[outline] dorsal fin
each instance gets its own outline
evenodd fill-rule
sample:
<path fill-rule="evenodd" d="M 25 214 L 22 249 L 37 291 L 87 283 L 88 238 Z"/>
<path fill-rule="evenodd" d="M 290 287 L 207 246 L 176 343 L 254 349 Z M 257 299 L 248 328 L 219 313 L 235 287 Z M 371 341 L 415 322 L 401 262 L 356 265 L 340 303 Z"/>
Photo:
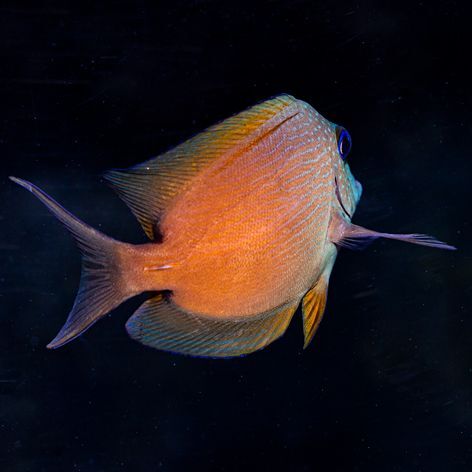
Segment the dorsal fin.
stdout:
<path fill-rule="evenodd" d="M 313 338 L 315 333 L 318 328 L 323 316 L 326 305 L 328 283 L 327 278 L 321 276 L 316 283 L 306 294 L 303 299 L 302 305 L 304 340 L 304 349 L 308 347 Z"/>
<path fill-rule="evenodd" d="M 228 319 L 220 320 L 205 317 L 184 311 L 161 293 L 142 305 L 126 323 L 127 331 L 133 339 L 151 347 L 167 351 L 202 357 L 231 357 L 244 355 L 263 348 L 278 338 L 285 332 L 298 305 L 299 301 L 282 306 L 253 318 L 247 318 L 236 320 Z"/>
<path fill-rule="evenodd" d="M 254 106 L 211 127 L 171 150 L 157 157 L 125 170 L 112 170 L 105 174 L 105 178 L 130 208 L 137 218 L 150 239 L 156 239 L 158 233 L 155 231 L 161 215 L 175 195 L 183 191 L 190 180 L 211 163 L 223 155 L 245 146 L 249 146 L 286 120 L 297 113 L 296 99 L 288 95 L 281 95 Z"/>

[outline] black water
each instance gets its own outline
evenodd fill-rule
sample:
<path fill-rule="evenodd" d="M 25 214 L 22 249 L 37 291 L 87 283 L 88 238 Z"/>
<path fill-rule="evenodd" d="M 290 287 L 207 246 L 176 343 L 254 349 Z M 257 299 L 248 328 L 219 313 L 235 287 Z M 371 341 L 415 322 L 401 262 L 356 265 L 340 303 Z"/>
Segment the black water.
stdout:
<path fill-rule="evenodd" d="M 3 1 L 0 10 L 0 154 L 2 161 L 0 227 L 0 471 L 214 471 L 278 470 L 293 471 L 471 471 L 472 460 L 471 178 L 470 10 L 467 2 L 279 1 L 250 2 L 199 1 L 147 2 L 41 2 L 32 7 Z M 300 316 L 296 317 L 285 337 L 262 352 L 244 358 L 224 361 L 183 358 L 145 348 L 128 338 L 123 324 L 142 300 L 131 300 L 74 342 L 54 352 L 45 349 L 64 321 L 74 299 L 80 272 L 79 254 L 67 233 L 32 196 L 6 179 L 12 174 L 37 183 L 85 221 L 123 241 L 145 241 L 137 222 L 99 176 L 106 168 L 130 166 L 157 154 L 222 118 L 282 91 L 308 101 L 330 120 L 343 124 L 353 135 L 352 170 L 366 190 L 354 221 L 377 230 L 430 233 L 460 248 L 455 254 L 388 241 L 378 242 L 364 252 L 341 251 L 333 273 L 326 316 L 312 346 L 303 353 Z"/>

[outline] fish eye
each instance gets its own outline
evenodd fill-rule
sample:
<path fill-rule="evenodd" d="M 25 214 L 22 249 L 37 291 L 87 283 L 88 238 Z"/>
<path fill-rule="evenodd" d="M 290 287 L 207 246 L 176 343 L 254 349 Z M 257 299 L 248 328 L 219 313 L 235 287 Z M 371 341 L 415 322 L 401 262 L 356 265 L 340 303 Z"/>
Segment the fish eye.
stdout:
<path fill-rule="evenodd" d="M 345 160 L 350 152 L 351 151 L 352 143 L 351 137 L 347 130 L 343 128 L 339 127 L 336 129 L 337 141 L 338 151 L 342 159 Z"/>

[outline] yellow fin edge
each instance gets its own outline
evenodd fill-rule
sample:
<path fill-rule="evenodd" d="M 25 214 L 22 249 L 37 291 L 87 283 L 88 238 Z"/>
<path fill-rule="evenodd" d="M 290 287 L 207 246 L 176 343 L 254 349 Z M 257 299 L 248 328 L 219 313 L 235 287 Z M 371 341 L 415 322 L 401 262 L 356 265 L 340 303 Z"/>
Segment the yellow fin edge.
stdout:
<path fill-rule="evenodd" d="M 328 283 L 327 279 L 323 276 L 321 276 L 316 283 L 306 294 L 303 299 L 302 305 L 304 340 L 304 344 L 303 348 L 306 349 L 311 342 L 318 328 L 323 316 L 326 307 Z"/>

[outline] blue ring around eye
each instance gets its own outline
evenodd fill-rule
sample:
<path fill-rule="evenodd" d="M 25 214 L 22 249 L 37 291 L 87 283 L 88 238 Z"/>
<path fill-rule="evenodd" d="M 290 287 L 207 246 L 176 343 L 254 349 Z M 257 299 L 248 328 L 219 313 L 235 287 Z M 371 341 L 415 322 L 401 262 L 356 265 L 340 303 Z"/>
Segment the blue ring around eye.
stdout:
<path fill-rule="evenodd" d="M 338 151 L 342 159 L 345 160 L 347 157 L 350 151 L 352 146 L 352 142 L 351 137 L 347 130 L 343 129 L 339 137 L 338 142 Z"/>

